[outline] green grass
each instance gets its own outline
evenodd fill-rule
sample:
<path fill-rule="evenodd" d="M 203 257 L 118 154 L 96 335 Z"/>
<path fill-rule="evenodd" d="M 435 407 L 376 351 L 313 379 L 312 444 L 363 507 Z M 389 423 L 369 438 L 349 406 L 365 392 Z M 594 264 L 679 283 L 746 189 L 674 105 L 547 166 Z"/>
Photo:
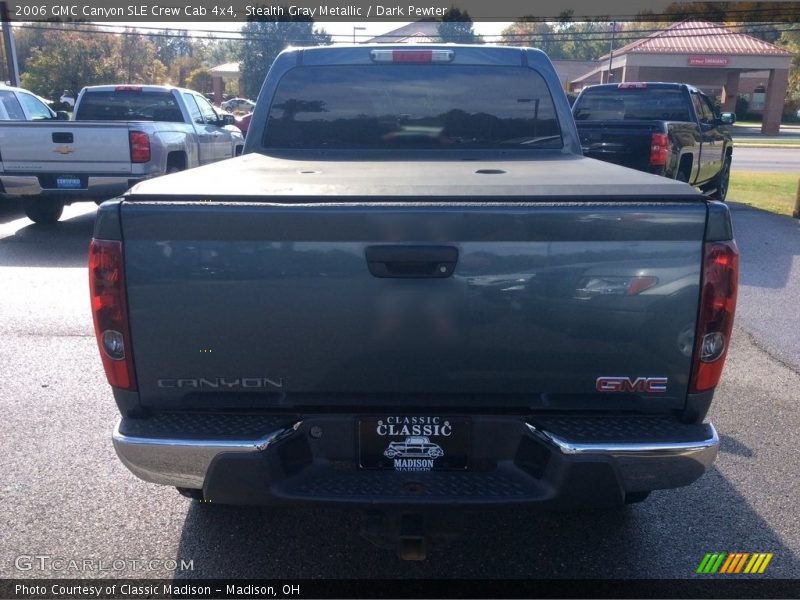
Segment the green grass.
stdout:
<path fill-rule="evenodd" d="M 727 200 L 746 204 L 761 209 L 783 215 L 792 215 L 800 176 L 796 173 L 771 172 L 739 171 L 733 170 L 731 174 L 730 184 L 727 196 Z"/>

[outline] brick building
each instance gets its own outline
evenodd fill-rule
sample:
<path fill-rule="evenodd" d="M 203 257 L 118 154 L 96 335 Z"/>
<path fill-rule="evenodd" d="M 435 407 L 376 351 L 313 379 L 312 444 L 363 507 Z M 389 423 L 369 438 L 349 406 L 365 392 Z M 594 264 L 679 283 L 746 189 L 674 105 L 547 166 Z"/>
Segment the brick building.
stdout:
<path fill-rule="evenodd" d="M 734 111 L 738 92 L 751 95 L 752 110 L 763 112 L 762 133 L 774 135 L 778 133 L 786 94 L 792 55 L 783 48 L 742 33 L 736 32 L 714 23 L 696 20 L 686 20 L 672 25 L 664 30 L 623 46 L 598 60 L 595 67 L 571 82 L 572 89 L 580 88 L 599 76 L 600 82 L 655 81 L 676 81 L 691 84 L 721 98 L 724 111 Z"/>

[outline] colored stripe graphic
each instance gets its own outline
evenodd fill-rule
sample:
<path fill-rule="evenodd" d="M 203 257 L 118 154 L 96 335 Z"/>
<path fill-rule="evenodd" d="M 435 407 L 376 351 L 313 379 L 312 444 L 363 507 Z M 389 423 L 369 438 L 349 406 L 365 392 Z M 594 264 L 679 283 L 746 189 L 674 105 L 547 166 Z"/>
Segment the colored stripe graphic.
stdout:
<path fill-rule="evenodd" d="M 729 553 L 728 556 L 719 572 L 722 574 L 728 573 L 732 565 L 737 559 L 739 555 L 735 553 Z"/>
<path fill-rule="evenodd" d="M 714 566 L 718 559 L 721 554 L 715 553 L 707 554 L 708 561 L 704 560 L 705 564 L 701 572 L 705 574 L 711 573 Z"/>
<path fill-rule="evenodd" d="M 759 553 L 754 553 L 750 560 L 745 568 L 744 573 L 747 574 L 754 572 L 753 569 L 760 560 L 761 554 Z"/>
<path fill-rule="evenodd" d="M 767 553 L 764 560 L 761 564 L 758 571 L 759 574 L 764 573 L 765 570 L 767 566 L 771 560 L 773 556 L 773 553 Z"/>
<path fill-rule="evenodd" d="M 712 553 L 706 553 L 703 559 L 697 569 L 695 573 L 706 573 L 706 568 L 712 557 Z"/>
<path fill-rule="evenodd" d="M 726 554 L 720 553 L 717 559 L 713 565 L 711 566 L 710 573 L 716 573 L 722 564 L 724 559 L 725 559 Z"/>
<path fill-rule="evenodd" d="M 735 570 L 736 571 L 731 571 L 736 573 L 738 573 L 737 574 L 741 572 L 748 557 L 750 556 L 749 553 L 743 553 L 742 557 L 741 558 L 736 565 Z"/>
<path fill-rule="evenodd" d="M 713 553 L 710 558 L 703 572 L 703 573 L 708 574 L 713 574 L 717 572 L 726 556 L 724 553 Z"/>
<path fill-rule="evenodd" d="M 763 574 L 774 555 L 773 553 L 706 553 L 696 571 L 699 574 Z"/>

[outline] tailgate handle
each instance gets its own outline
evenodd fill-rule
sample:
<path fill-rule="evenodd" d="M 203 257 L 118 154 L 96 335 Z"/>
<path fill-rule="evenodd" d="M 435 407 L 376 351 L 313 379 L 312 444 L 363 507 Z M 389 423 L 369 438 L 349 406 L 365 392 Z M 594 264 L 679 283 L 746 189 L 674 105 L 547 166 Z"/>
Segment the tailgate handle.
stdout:
<path fill-rule="evenodd" d="M 52 135 L 52 141 L 55 143 L 73 143 L 74 141 L 73 134 L 70 132 L 53 132 Z"/>
<path fill-rule="evenodd" d="M 419 246 L 397 245 L 368 246 L 365 253 L 369 270 L 373 276 L 383 278 L 446 278 L 451 276 L 454 271 L 458 256 L 458 248 L 450 246 Z"/>

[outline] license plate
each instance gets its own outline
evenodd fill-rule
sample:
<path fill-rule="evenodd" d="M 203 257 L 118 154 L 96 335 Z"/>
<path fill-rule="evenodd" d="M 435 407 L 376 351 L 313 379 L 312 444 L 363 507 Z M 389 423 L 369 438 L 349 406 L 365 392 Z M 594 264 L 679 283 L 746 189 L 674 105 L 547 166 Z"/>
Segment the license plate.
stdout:
<path fill-rule="evenodd" d="M 82 186 L 80 178 L 77 177 L 61 176 L 56 178 L 56 182 L 57 188 L 64 189 L 80 189 Z"/>
<path fill-rule="evenodd" d="M 469 467 L 470 419 L 424 415 L 390 415 L 381 417 L 360 418 L 358 422 L 358 440 L 359 466 L 364 469 L 382 469 L 400 471 L 464 470 Z"/>

